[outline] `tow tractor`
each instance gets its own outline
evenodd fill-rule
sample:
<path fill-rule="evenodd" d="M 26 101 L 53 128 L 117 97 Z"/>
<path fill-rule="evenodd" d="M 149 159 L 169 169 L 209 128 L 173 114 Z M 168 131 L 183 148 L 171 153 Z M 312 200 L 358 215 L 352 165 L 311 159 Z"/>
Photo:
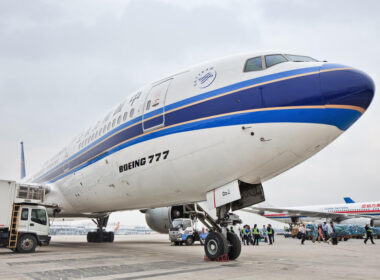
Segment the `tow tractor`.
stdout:
<path fill-rule="evenodd" d="M 171 242 L 175 245 L 183 245 L 181 244 L 192 245 L 196 241 L 200 241 L 201 244 L 204 244 L 204 241 L 208 233 L 199 232 L 196 228 L 196 223 L 192 219 L 186 218 L 173 219 L 172 226 L 169 231 L 169 238 Z"/>
<path fill-rule="evenodd" d="M 15 252 L 24 253 L 30 253 L 35 251 L 37 245 L 49 245 L 50 240 L 49 231 L 49 224 L 48 217 L 44 201 L 46 189 L 41 186 L 19 184 L 13 181 L 0 180 L 0 247 L 4 248 L 8 248 Z"/>

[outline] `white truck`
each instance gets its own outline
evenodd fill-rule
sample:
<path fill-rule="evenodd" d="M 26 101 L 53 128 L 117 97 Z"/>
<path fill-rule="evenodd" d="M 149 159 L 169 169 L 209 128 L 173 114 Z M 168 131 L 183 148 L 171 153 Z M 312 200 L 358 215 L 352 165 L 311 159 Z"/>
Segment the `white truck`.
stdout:
<path fill-rule="evenodd" d="M 191 245 L 196 241 L 200 241 L 201 244 L 203 244 L 205 239 L 206 238 L 208 233 L 200 233 L 196 228 L 196 226 L 193 220 L 188 218 L 177 218 L 179 219 L 174 219 L 172 223 L 172 227 L 169 230 L 169 240 L 175 245 L 183 245 L 181 244 Z"/>
<path fill-rule="evenodd" d="M 8 248 L 15 252 L 26 253 L 34 252 L 37 245 L 49 245 L 50 240 L 49 231 L 49 224 L 47 212 L 44 204 L 45 188 L 39 186 L 19 184 L 14 181 L 0 180 L 0 247 Z"/>

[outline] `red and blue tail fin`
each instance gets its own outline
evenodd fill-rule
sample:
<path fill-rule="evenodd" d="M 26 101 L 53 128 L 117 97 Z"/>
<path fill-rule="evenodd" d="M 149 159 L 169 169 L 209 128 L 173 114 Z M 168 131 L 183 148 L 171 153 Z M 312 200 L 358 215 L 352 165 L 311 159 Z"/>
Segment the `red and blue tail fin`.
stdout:
<path fill-rule="evenodd" d="M 26 176 L 25 165 L 24 150 L 23 142 L 21 142 L 21 167 L 20 165 L 21 169 L 21 179 L 22 179 Z"/>
<path fill-rule="evenodd" d="M 354 203 L 356 202 L 354 201 L 349 197 L 344 197 L 344 200 L 347 204 Z"/>

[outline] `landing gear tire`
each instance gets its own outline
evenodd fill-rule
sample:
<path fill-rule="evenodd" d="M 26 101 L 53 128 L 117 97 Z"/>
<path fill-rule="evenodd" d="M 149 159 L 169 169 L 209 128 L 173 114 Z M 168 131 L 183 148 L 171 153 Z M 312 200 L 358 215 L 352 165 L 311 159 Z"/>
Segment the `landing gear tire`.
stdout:
<path fill-rule="evenodd" d="M 186 239 L 185 243 L 187 246 L 191 246 L 194 242 L 194 240 L 192 236 L 188 236 Z"/>
<path fill-rule="evenodd" d="M 227 240 L 222 233 L 218 232 L 210 232 L 207 236 L 205 240 L 204 250 L 207 257 L 209 259 L 213 261 L 219 257 L 223 255 L 228 254 L 228 242 Z"/>
<path fill-rule="evenodd" d="M 114 232 L 101 232 L 95 231 L 97 232 L 88 232 L 87 235 L 87 242 L 91 243 L 95 242 L 99 243 L 108 242 L 112 243 L 114 240 Z"/>
<path fill-rule="evenodd" d="M 22 235 L 20 239 L 19 239 L 17 243 L 16 252 L 21 253 L 30 253 L 34 252 L 37 245 L 37 240 L 34 236 L 29 234 L 24 234 L 26 235 Z"/>
<path fill-rule="evenodd" d="M 112 243 L 114 240 L 114 232 L 103 232 L 103 242 L 107 242 Z"/>
<path fill-rule="evenodd" d="M 87 242 L 91 243 L 94 242 L 95 242 L 96 238 L 97 232 L 88 232 L 87 235 Z"/>
<path fill-rule="evenodd" d="M 234 260 L 238 258 L 241 252 L 241 243 L 239 238 L 236 234 L 231 232 L 227 232 L 227 239 L 229 244 L 228 247 L 228 255 L 230 260 Z"/>

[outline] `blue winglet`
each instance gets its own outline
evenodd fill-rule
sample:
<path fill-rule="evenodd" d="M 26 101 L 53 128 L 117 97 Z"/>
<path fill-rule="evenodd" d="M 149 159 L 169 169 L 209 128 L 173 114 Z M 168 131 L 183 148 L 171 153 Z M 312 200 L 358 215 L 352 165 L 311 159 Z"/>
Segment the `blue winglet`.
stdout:
<path fill-rule="evenodd" d="M 355 203 L 355 201 L 354 201 L 349 197 L 344 197 L 344 199 L 347 204 L 351 203 Z"/>

